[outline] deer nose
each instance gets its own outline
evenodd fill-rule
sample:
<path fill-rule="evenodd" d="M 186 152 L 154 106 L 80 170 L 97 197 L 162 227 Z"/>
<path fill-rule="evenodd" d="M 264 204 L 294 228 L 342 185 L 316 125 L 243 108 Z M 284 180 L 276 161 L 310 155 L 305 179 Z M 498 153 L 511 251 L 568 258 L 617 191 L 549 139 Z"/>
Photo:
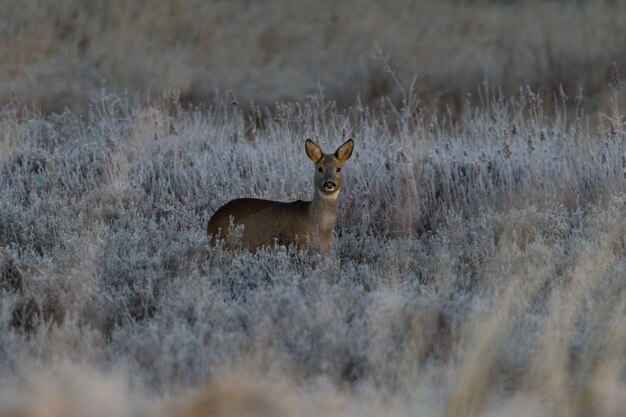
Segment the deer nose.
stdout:
<path fill-rule="evenodd" d="M 323 187 L 325 188 L 323 189 L 327 189 L 331 190 L 335 188 L 336 186 L 335 182 L 329 180 L 329 181 L 324 182 Z"/>

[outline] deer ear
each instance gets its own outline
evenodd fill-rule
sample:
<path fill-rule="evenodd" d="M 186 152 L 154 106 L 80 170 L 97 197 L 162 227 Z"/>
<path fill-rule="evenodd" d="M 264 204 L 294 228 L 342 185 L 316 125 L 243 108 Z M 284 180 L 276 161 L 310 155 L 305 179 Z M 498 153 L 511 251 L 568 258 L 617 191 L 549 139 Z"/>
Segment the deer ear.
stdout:
<path fill-rule="evenodd" d="M 352 139 L 350 139 L 347 141 L 338 148 L 335 153 L 335 157 L 342 163 L 349 159 L 352 153 L 353 149 L 353 145 L 354 143 Z"/>
<path fill-rule="evenodd" d="M 305 147 L 307 156 L 314 162 L 317 162 L 322 159 L 323 155 L 323 153 L 320 147 L 311 140 L 307 139 L 305 143 Z"/>

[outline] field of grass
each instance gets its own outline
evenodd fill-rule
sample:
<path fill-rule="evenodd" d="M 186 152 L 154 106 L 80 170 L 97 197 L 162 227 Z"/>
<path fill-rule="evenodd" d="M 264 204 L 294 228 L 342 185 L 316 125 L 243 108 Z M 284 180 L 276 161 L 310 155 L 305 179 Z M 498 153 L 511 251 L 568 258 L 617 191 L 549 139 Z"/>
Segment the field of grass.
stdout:
<path fill-rule="evenodd" d="M 505 98 L 483 86 L 481 106 L 466 105 L 462 123 L 456 117 L 359 103 L 341 111 L 318 96 L 245 112 L 236 102 L 218 98 L 203 107 L 186 107 L 169 94 L 149 102 L 104 92 L 82 113 L 65 112 L 42 116 L 14 103 L 1 109 L 0 121 L 0 416 L 277 416 L 471 416 L 617 416 L 626 414 L 626 130 L 617 101 L 602 128 L 590 129 L 583 112 L 568 113 L 567 106 L 546 108 L 529 89 Z M 242 195 L 285 200 L 310 198 L 313 169 L 303 150 L 307 136 L 329 150 L 352 136 L 356 151 L 346 165 L 335 240 L 329 256 L 322 258 L 286 250 L 231 254 L 208 246 L 204 230 L 209 216 L 225 201 Z"/>
<path fill-rule="evenodd" d="M 1 1 L 0 7 L 0 105 L 6 104 L 14 94 L 23 103 L 61 112 L 65 106 L 79 111 L 97 95 L 104 81 L 110 92 L 179 90 L 184 101 L 195 103 L 212 100 L 215 91 L 235 90 L 246 107 L 250 98 L 261 104 L 297 100 L 316 92 L 320 83 L 326 90 L 326 97 L 347 106 L 353 103 L 358 93 L 365 102 L 384 96 L 397 96 L 394 85 L 379 69 L 377 46 L 383 49 L 402 78 L 410 80 L 415 74 L 415 88 L 423 104 L 432 107 L 452 107 L 461 112 L 467 93 L 473 93 L 486 74 L 509 95 L 516 93 L 518 85 L 527 85 L 549 98 L 562 86 L 573 99 L 581 88 L 589 110 L 604 110 L 612 61 L 626 69 L 626 2 L 615 0 L 363 0 L 358 3 L 323 0 L 312 3 L 287 0 L 244 1 L 155 0 L 148 2 L 137 0 L 52 0 Z"/>
<path fill-rule="evenodd" d="M 0 4 L 0 417 L 313 416 L 489 416 L 626 416 L 626 93 L 619 76 L 626 73 L 626 3 L 621 1 L 515 0 L 367 0 L 355 3 L 324 0 L 308 5 L 294 1 L 101 0 L 27 0 Z M 303 148 L 308 137 L 329 151 L 353 137 L 356 149 L 345 167 L 334 239 L 328 257 L 299 253 L 292 248 L 232 253 L 208 245 L 205 229 L 212 212 L 233 197 L 257 197 L 285 201 L 311 198 L 314 169 Z"/>

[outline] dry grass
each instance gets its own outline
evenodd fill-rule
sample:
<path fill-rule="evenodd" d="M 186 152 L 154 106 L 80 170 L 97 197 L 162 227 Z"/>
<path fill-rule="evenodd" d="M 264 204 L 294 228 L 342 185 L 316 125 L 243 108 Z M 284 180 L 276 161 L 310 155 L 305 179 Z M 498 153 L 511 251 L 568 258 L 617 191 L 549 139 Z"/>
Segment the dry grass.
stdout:
<path fill-rule="evenodd" d="M 281 0 L 265 2 L 126 1 L 29 1 L 0 3 L 0 222 L 0 417 L 107 416 L 490 416 L 621 416 L 626 414 L 626 156 L 625 96 L 618 73 L 626 73 L 626 7 L 620 2 L 514 1 L 367 1 L 359 6 L 331 1 L 309 6 Z M 233 254 L 208 246 L 204 232 L 209 216 L 228 199 L 245 196 L 287 200 L 310 198 L 313 170 L 302 145 L 308 136 L 328 150 L 353 136 L 356 151 L 346 166 L 335 240 L 325 259 L 285 249 Z M 237 92 L 225 99 L 215 89 Z M 180 91 L 147 97 L 149 91 Z M 28 109 L 61 110 L 43 114 Z"/>
<path fill-rule="evenodd" d="M 549 101 L 562 85 L 573 102 L 581 87 L 589 110 L 604 109 L 613 61 L 626 74 L 626 7 L 619 1 L 580 2 L 524 0 L 505 2 L 495 1 L 369 0 L 356 5 L 329 0 L 311 5 L 283 0 L 266 2 L 162 0 L 146 4 L 139 1 L 92 1 L 88 5 L 78 0 L 47 1 L 31 0 L 3 3 L 0 7 L 0 105 L 10 101 L 13 91 L 20 101 L 50 110 L 83 109 L 106 82 L 109 91 L 158 92 L 170 88 L 180 91 L 182 99 L 196 102 L 212 100 L 216 90 L 234 89 L 244 106 L 251 99 L 264 104 L 282 100 L 300 100 L 308 94 L 316 94 L 321 83 L 327 98 L 350 106 L 358 93 L 366 103 L 384 96 L 397 97 L 397 89 L 375 58 L 377 44 L 385 51 L 403 83 L 416 76 L 415 89 L 422 105 L 431 108 L 450 106 L 460 112 L 465 107 L 467 97 L 486 76 L 508 96 L 515 93 L 519 85 L 528 85 Z"/>

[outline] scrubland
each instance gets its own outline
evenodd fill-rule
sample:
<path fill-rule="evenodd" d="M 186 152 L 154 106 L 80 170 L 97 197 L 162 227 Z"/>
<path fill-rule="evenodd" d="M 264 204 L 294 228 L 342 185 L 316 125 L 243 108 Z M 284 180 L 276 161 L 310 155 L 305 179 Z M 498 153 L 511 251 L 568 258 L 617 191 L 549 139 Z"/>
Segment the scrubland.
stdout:
<path fill-rule="evenodd" d="M 373 108 L 359 102 L 342 111 L 318 95 L 300 101 L 242 110 L 235 99 L 218 98 L 204 106 L 184 106 L 172 94 L 146 100 L 103 92 L 83 113 L 63 112 L 43 116 L 15 103 L 2 108 L 0 123 L 0 416 L 98 415 L 102 416 L 299 415 L 360 416 L 400 415 L 487 416 L 617 416 L 626 413 L 626 262 L 625 125 L 618 103 L 619 81 L 614 79 L 613 110 L 599 127 L 590 128 L 581 103 L 574 114 L 565 105 L 547 108 L 529 88 L 507 98 L 483 84 L 480 105 L 466 104 L 463 120 L 449 115 L 434 116 L 416 107 L 396 108 L 389 101 Z M 310 198 L 313 170 L 302 145 L 308 136 L 329 150 L 349 137 L 355 138 L 355 153 L 346 166 L 335 239 L 329 256 L 306 255 L 287 248 L 232 254 L 208 245 L 204 230 L 210 214 L 231 197 L 250 196 L 285 200 Z"/>
<path fill-rule="evenodd" d="M 0 372 L 0 416 L 449 416 L 626 416 L 626 95 L 620 77 L 626 65 L 626 6 L 620 1 L 409 1 L 317 2 L 316 6 L 283 0 L 260 2 L 26 0 L 0 3 Z M 204 230 L 211 214 L 228 199 L 245 196 L 286 201 L 311 198 L 313 169 L 303 149 L 307 137 L 331 151 L 351 136 L 356 150 L 345 166 L 335 237 L 329 256 L 309 255 L 287 248 L 231 253 L 208 245 Z"/>

